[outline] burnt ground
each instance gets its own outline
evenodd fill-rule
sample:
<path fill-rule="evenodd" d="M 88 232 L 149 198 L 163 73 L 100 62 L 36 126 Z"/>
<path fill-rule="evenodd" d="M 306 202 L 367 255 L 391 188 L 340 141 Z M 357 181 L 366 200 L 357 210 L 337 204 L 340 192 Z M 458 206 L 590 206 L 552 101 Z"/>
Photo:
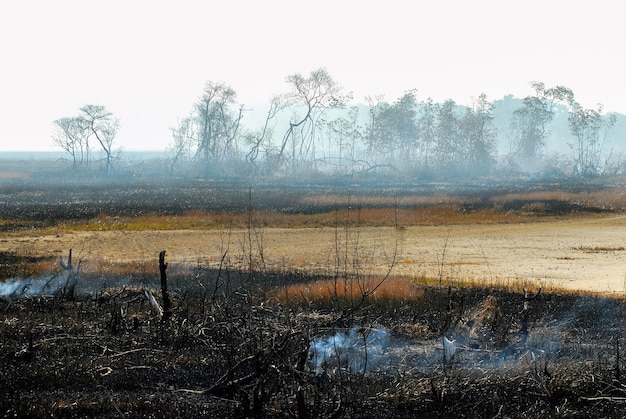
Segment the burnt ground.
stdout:
<path fill-rule="evenodd" d="M 122 286 L 78 293 L 73 300 L 62 296 L 5 298 L 1 301 L 0 410 L 6 417 L 456 417 L 622 417 L 626 412 L 626 379 L 624 372 L 625 301 L 598 296 L 550 293 L 533 290 L 527 293 L 485 288 L 450 288 L 415 284 L 418 297 L 379 300 L 372 297 L 354 300 L 340 299 L 282 304 L 271 291 L 280 283 L 311 282 L 312 277 L 207 271 L 186 278 L 177 278 L 170 293 L 173 303 L 170 317 L 163 320 L 150 304 L 143 291 L 149 288 L 160 303 L 164 304 L 156 284 L 137 279 Z M 444 360 L 443 336 L 456 344 L 455 354 Z M 330 343 L 326 359 L 317 363 L 323 352 L 312 353 L 313 344 Z M 97 282 L 95 277 L 81 280 Z"/>
<path fill-rule="evenodd" d="M 151 290 L 160 305 L 165 305 L 157 284 L 137 277 L 133 281 L 81 276 L 76 296 L 9 295 L 0 299 L 0 411 L 6 417 L 514 417 L 623 417 L 626 413 L 626 382 L 623 356 L 625 301 L 596 295 L 499 289 L 416 284 L 412 298 L 377 299 L 375 294 L 356 300 L 336 298 L 291 303 L 279 300 L 275 291 L 285 284 L 313 281 L 306 274 L 224 271 L 193 272 L 171 279 L 172 313 L 162 317 L 149 302 L 145 290 Z M 185 181 L 181 184 L 127 183 L 109 181 L 90 184 L 4 184 L 0 190 L 0 226 L 6 231 L 36 229 L 68 219 L 88 219 L 101 213 L 130 216 L 152 213 L 177 215 L 193 210 L 246 212 L 250 183 L 225 181 Z M 304 205 L 301 198 L 327 193 L 378 194 L 387 198 L 412 194 L 435 194 L 441 185 L 432 184 L 412 187 L 322 184 L 305 188 L 256 184 L 254 209 L 304 213 L 335 209 L 335 204 Z M 525 191 L 551 191 L 555 185 L 523 182 L 513 185 L 457 185 L 455 191 L 468 211 L 491 206 L 514 211 L 529 205 L 528 199 L 511 200 L 504 205 L 493 197 Z M 579 211 L 615 211 L 615 207 L 548 198 L 536 205 L 544 215 L 562 215 Z M 2 255 L 2 278 L 31 275 L 38 260 L 10 253 Z M 594 186 L 567 183 L 557 189 L 584 194 Z M 453 341 L 445 358 L 444 337 Z M 79 290 L 82 283 L 107 284 Z M 323 343 L 328 352 L 311 351 Z M 339 284 L 355 278 L 336 278 Z"/>
<path fill-rule="evenodd" d="M 612 182 L 604 181 L 566 179 L 548 182 L 540 180 L 514 179 L 448 183 L 436 182 L 382 182 L 378 179 L 320 180 L 302 183 L 288 179 L 267 182 L 237 179 L 209 180 L 164 178 L 128 180 L 115 179 L 48 182 L 40 181 L 0 183 L 0 221 L 0 232 L 44 227 L 65 220 L 91 219 L 103 213 L 112 216 L 140 216 L 149 214 L 178 215 L 193 211 L 243 213 L 253 206 L 254 210 L 294 214 L 309 214 L 332 211 L 344 204 L 323 200 L 316 201 L 315 197 L 334 196 L 344 197 L 363 208 L 396 206 L 400 208 L 414 207 L 410 197 L 435 197 L 424 206 L 440 205 L 440 197 L 452 199 L 461 211 L 468 212 L 494 208 L 500 211 L 526 211 L 529 206 L 540 215 L 564 215 L 579 212 L 598 213 L 624 210 L 621 188 L 614 196 L 618 202 L 590 202 L 583 200 L 558 199 L 552 196 L 528 197 L 532 193 L 557 192 L 575 194 L 583 197 L 594 191 L 622 187 L 624 182 L 621 178 Z M 502 203 L 502 196 L 515 196 Z"/>

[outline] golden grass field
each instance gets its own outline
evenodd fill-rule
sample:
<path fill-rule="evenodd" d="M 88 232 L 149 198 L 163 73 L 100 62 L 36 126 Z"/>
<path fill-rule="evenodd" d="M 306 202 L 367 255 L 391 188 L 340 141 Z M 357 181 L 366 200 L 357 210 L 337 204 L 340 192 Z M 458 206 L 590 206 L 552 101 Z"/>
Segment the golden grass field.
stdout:
<path fill-rule="evenodd" d="M 0 251 L 9 251 L 24 255 L 51 257 L 55 261 L 72 247 L 76 256 L 85 260 L 84 269 L 99 271 L 126 269 L 141 269 L 156 272 L 156 263 L 159 251 L 166 250 L 171 265 L 186 265 L 217 266 L 226 251 L 232 266 L 243 266 L 250 242 L 255 253 L 262 252 L 265 269 L 296 270 L 312 273 L 331 273 L 339 269 L 343 272 L 358 270 L 362 274 L 384 275 L 391 269 L 391 275 L 412 278 L 443 279 L 447 282 L 511 284 L 516 281 L 540 281 L 545 284 L 568 289 L 614 293 L 626 293 L 626 216 L 614 213 L 607 215 L 591 215 L 554 218 L 511 220 L 483 223 L 471 218 L 462 223 L 443 225 L 374 226 L 361 227 L 350 225 L 303 227 L 303 220 L 297 221 L 297 227 L 215 227 L 199 226 L 204 216 L 195 213 L 193 225 L 183 218 L 115 221 L 95 220 L 92 224 L 30 232 L 5 233 L 0 242 Z M 151 229 L 134 227 L 133 223 L 154 224 Z"/>

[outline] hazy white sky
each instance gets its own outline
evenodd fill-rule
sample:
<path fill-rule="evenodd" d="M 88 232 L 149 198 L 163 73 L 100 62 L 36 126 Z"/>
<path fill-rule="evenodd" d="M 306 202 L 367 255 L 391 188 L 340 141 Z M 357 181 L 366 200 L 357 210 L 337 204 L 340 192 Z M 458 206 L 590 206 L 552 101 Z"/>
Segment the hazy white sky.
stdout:
<path fill-rule="evenodd" d="M 593 1 L 531 0 L 516 2 L 499 0 L 397 1 L 315 0 L 237 0 L 221 1 L 111 0 L 105 1 L 69 0 L 24 0 L 0 2 L 0 150 L 52 150 L 53 120 L 75 115 L 83 104 L 102 104 L 122 120 L 117 142 L 125 149 L 165 149 L 171 141 L 169 128 L 188 113 L 207 81 L 223 81 L 235 88 L 240 102 L 259 110 L 274 96 L 289 90 L 284 77 L 296 73 L 308 74 L 312 70 L 324 66 L 334 79 L 361 102 L 365 96 L 383 94 L 390 102 L 415 87 L 419 101 L 431 97 L 438 102 L 449 98 L 464 104 L 484 92 L 491 101 L 510 93 L 520 98 L 532 93 L 529 82 L 537 79 L 548 86 L 563 85 L 573 90 L 578 101 L 588 108 L 602 102 L 606 110 L 626 113 L 625 64 L 622 48 L 626 33 L 619 1 Z"/>

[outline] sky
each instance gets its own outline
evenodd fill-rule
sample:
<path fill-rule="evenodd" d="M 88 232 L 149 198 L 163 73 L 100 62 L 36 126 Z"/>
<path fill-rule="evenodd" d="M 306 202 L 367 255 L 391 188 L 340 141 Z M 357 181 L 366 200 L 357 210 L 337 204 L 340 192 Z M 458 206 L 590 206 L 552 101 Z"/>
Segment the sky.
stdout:
<path fill-rule="evenodd" d="M 298 73 L 305 76 L 322 66 L 346 92 L 352 92 L 355 102 L 365 102 L 364 97 L 382 95 L 391 103 L 409 89 L 417 89 L 417 99 L 452 100 L 466 105 L 483 92 L 492 101 L 509 94 L 522 98 L 533 93 L 530 81 L 541 81 L 548 87 L 562 85 L 572 89 L 578 102 L 591 109 L 602 102 L 605 111 L 626 113 L 625 83 L 626 63 L 621 54 L 626 33 L 619 1 L 537 0 L 514 2 L 498 0 L 386 1 L 320 0 L 308 2 L 292 0 L 167 1 L 163 0 L 22 0 L 0 2 L 0 151 L 22 150 L 29 151 L 61 150 L 52 143 L 55 119 L 76 115 L 84 104 L 101 104 L 122 121 L 116 144 L 126 150 L 164 150 L 172 143 L 170 129 L 191 111 L 207 81 L 222 82 L 236 90 L 238 102 L 257 112 L 264 112 L 273 96 L 290 91 L 285 77 Z"/>

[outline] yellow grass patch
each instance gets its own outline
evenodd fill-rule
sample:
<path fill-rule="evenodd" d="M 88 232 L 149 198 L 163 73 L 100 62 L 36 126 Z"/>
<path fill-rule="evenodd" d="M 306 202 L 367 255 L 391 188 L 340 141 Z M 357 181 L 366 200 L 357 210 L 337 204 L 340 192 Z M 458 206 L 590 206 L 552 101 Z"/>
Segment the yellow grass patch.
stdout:
<path fill-rule="evenodd" d="M 164 215 L 154 214 L 130 217 L 114 216 L 102 214 L 91 220 L 71 221 L 48 229 L 52 231 L 129 231 L 164 230 L 202 230 L 228 228 L 240 229 L 250 226 L 257 228 L 300 228 L 323 227 L 397 227 L 401 228 L 414 225 L 441 225 L 514 223 L 522 221 L 519 214 L 505 213 L 490 209 L 467 212 L 455 206 L 402 209 L 385 208 L 343 209 L 330 212 L 310 214 L 295 214 L 272 211 L 256 211 L 251 215 L 244 213 L 225 213 L 194 211 L 179 215 Z"/>

